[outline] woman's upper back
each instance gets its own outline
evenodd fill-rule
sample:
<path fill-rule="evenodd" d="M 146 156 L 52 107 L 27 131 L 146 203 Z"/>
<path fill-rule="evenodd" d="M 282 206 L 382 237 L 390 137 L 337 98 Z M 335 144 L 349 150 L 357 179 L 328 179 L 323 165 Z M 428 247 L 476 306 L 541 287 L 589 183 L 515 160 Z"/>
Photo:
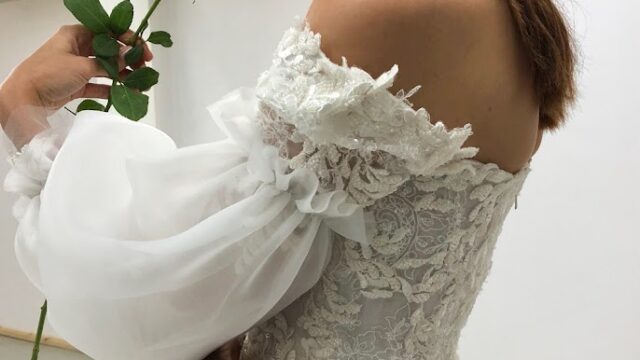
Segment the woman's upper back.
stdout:
<path fill-rule="evenodd" d="M 539 125 L 539 105 L 533 82 L 533 73 L 523 49 L 507 3 L 503 1 L 441 1 L 431 0 L 390 2 L 381 0 L 354 1 L 316 0 L 312 6 L 307 17 L 312 29 L 322 35 L 323 51 L 335 62 L 340 62 L 341 57 L 346 57 L 351 65 L 359 67 L 376 76 L 387 70 L 394 64 L 398 64 L 400 72 L 392 90 L 410 89 L 417 85 L 423 87 L 410 99 L 416 108 L 423 107 L 429 110 L 434 120 L 441 121 L 449 128 L 459 127 L 471 122 L 473 134 L 464 145 L 480 148 L 475 158 L 480 161 L 497 163 L 503 169 L 514 173 L 525 165 L 533 154 L 540 136 Z"/>
<path fill-rule="evenodd" d="M 285 147 L 280 141 L 281 154 L 292 158 L 289 166 L 312 169 L 319 176 L 321 192 L 344 188 L 353 201 L 365 206 L 368 247 L 334 234 L 332 256 L 319 282 L 312 289 L 250 332 L 245 341 L 243 359 L 265 358 L 274 359 L 315 358 L 338 359 L 362 358 L 454 360 L 458 338 L 491 266 L 491 255 L 505 219 L 528 174 L 530 158 L 540 144 L 542 130 L 551 128 L 548 101 L 540 90 L 540 69 L 531 64 L 531 48 L 521 45 L 522 23 L 513 22 L 514 4 L 521 0 L 472 2 L 434 0 L 390 2 L 379 0 L 354 1 L 316 0 L 307 16 L 308 25 L 291 28 L 278 46 L 273 65 L 258 81 L 257 93 L 268 140 L 288 139 Z"/>

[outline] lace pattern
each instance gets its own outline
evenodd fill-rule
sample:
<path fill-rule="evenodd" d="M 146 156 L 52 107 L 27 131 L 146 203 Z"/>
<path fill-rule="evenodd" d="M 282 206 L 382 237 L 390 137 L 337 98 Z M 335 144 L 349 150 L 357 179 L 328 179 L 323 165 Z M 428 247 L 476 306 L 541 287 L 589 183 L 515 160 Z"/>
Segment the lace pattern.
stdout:
<path fill-rule="evenodd" d="M 249 332 L 245 345 L 245 359 L 454 359 L 459 335 L 491 266 L 491 255 L 504 220 L 524 180 L 522 175 L 513 179 L 499 179 L 499 170 L 488 166 L 460 178 L 450 176 L 440 177 L 415 177 L 405 183 L 395 193 L 378 200 L 365 211 L 373 219 L 372 256 L 368 258 L 358 244 L 335 235 L 332 259 L 320 282 L 311 290 L 282 312 Z"/>
<path fill-rule="evenodd" d="M 266 141 L 279 147 L 283 156 L 291 159 L 291 168 L 305 167 L 313 169 L 320 178 L 325 191 L 345 189 L 357 204 L 366 205 L 393 192 L 412 175 L 429 174 L 449 162 L 474 156 L 478 149 L 470 147 L 462 148 L 462 144 L 472 133 L 470 125 L 448 130 L 442 122 L 432 123 L 426 109 L 414 110 L 407 99 L 419 89 L 413 89 L 406 94 L 402 91 L 394 96 L 388 91 L 398 71 L 397 65 L 376 79 L 357 67 L 349 67 L 345 58 L 341 66 L 330 61 L 320 49 L 320 35 L 312 33 L 304 21 L 287 31 L 277 49 L 272 67 L 259 77 L 257 89 Z"/>
<path fill-rule="evenodd" d="M 470 125 L 449 130 L 441 123 L 432 123 L 425 109 L 414 110 L 407 99 L 416 89 L 394 95 L 388 91 L 398 70 L 396 66 L 375 80 L 361 69 L 332 63 L 320 50 L 320 36 L 311 32 L 303 20 L 285 34 L 276 52 L 272 68 L 260 77 L 257 89 L 265 140 L 277 146 L 292 168 L 306 167 L 315 171 L 321 182 L 321 190 L 345 189 L 353 201 L 364 206 L 369 228 L 371 250 L 334 233 L 332 257 L 320 281 L 309 291 L 275 316 L 250 330 L 244 343 L 242 359 L 375 359 L 379 360 L 412 359 L 455 360 L 458 337 L 491 266 L 491 254 L 505 219 L 530 170 L 528 166 L 516 174 L 507 173 L 495 164 L 484 164 L 472 159 L 478 149 L 461 147 L 471 133 Z"/>
<path fill-rule="evenodd" d="M 289 166 L 292 170 L 302 168 L 313 170 L 320 181 L 320 192 L 334 191 L 338 189 L 345 190 L 350 196 L 350 201 L 361 205 L 370 204 L 376 199 L 383 197 L 392 192 L 401 184 L 408 179 L 409 172 L 399 164 L 396 157 L 384 151 L 371 151 L 363 149 L 351 149 L 334 144 L 327 144 L 317 145 L 307 137 L 299 133 L 296 128 L 277 117 L 268 117 L 263 114 L 277 115 L 263 105 L 261 116 L 265 140 L 278 148 L 282 157 L 289 160 Z"/>

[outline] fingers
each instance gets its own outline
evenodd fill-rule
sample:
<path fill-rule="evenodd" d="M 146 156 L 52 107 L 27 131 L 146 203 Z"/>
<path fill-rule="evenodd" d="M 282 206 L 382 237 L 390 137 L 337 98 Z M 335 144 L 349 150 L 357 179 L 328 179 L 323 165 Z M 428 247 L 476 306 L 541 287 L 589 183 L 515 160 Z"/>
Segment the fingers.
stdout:
<path fill-rule="evenodd" d="M 96 59 L 92 58 L 83 57 L 79 57 L 75 59 L 76 63 L 71 66 L 75 65 L 77 70 L 84 79 L 88 82 L 91 78 L 98 77 L 109 77 L 109 76 L 105 69 L 100 65 Z"/>
<path fill-rule="evenodd" d="M 75 66 L 82 77 L 88 81 L 92 78 L 100 77 L 105 78 L 110 78 L 110 76 L 98 61 L 97 59 L 85 57 L 77 57 L 71 66 Z M 120 48 L 120 55 L 118 58 L 118 71 L 120 75 L 121 80 L 133 71 L 128 69 L 124 59 L 124 56 L 129 49 L 129 46 Z M 143 59 L 137 64 L 132 65 L 131 68 L 135 70 L 146 65 L 145 61 Z"/>
<path fill-rule="evenodd" d="M 65 25 L 59 28 L 56 37 L 60 38 L 66 49 L 76 55 L 88 57 L 94 55 L 92 47 L 92 42 L 94 34 L 84 26 L 79 24 L 74 25 Z M 142 59 L 146 62 L 151 61 L 154 56 L 148 44 L 142 39 L 138 39 L 138 44 L 142 44 L 143 48 L 143 55 Z M 132 45 L 128 42 L 135 33 L 131 28 L 130 30 L 118 37 L 119 41 L 127 45 Z"/>
<path fill-rule="evenodd" d="M 143 60 L 148 62 L 152 60 L 153 58 L 153 54 L 150 49 L 147 43 L 142 39 L 138 39 L 138 43 L 142 43 L 144 51 L 143 56 Z M 118 38 L 118 40 L 128 45 L 132 45 L 133 44 L 129 44 L 130 39 L 132 38 L 135 33 L 134 31 L 130 30 L 127 31 Z"/>
<path fill-rule="evenodd" d="M 133 72 L 134 71 L 125 68 L 124 70 L 120 71 L 119 76 L 120 74 L 120 79 L 125 79 L 129 74 Z"/>
<path fill-rule="evenodd" d="M 120 49 L 120 55 L 119 60 L 120 70 L 121 70 L 125 67 L 126 67 L 125 57 L 128 51 L 132 49 L 131 46 L 125 46 Z M 129 66 L 134 70 L 138 69 L 142 67 L 146 66 L 146 61 L 143 56 L 138 62 L 130 65 Z"/>
<path fill-rule="evenodd" d="M 65 25 L 60 27 L 55 35 L 55 36 L 65 50 L 73 54 L 83 56 L 88 56 L 93 53 L 91 44 L 93 37 L 93 33 L 81 24 L 77 24 L 75 25 Z"/>
<path fill-rule="evenodd" d="M 110 85 L 96 84 L 90 83 L 85 86 L 84 92 L 83 92 L 80 97 L 83 98 L 106 99 L 108 99 L 110 94 L 111 86 Z"/>
<path fill-rule="evenodd" d="M 120 73 L 122 80 L 122 75 L 127 75 L 132 71 L 126 70 L 127 66 L 125 59 L 125 55 L 133 48 L 130 45 L 120 46 L 118 60 L 118 70 Z M 153 56 L 145 55 L 144 52 L 142 57 L 137 63 L 129 65 L 131 69 L 135 70 L 146 66 L 146 62 Z M 91 77 L 109 77 L 106 72 L 102 68 L 99 70 L 91 69 L 95 75 Z M 93 61 L 92 67 L 96 65 L 96 64 L 101 67 L 99 63 L 94 59 L 88 59 Z M 145 43 L 144 48 L 148 49 Z M 130 30 L 129 33 L 134 34 Z"/>
<path fill-rule="evenodd" d="M 118 59 L 118 71 L 120 72 L 125 69 L 127 65 L 126 66 L 125 57 L 126 53 L 130 50 L 130 47 L 128 46 L 124 46 L 120 48 Z"/>

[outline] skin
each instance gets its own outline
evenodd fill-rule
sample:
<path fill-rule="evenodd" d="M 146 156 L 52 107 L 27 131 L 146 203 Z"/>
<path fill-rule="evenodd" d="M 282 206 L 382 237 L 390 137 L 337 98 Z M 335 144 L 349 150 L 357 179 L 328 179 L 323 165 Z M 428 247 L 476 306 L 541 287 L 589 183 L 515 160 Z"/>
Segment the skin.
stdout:
<path fill-rule="evenodd" d="M 91 42 L 93 34 L 81 25 L 70 25 L 62 27 L 36 51 L 15 68 L 0 86 L 0 125 L 14 138 L 20 139 L 20 143 L 15 145 L 19 148 L 42 129 L 46 123 L 46 116 L 73 100 L 80 98 L 90 98 L 107 99 L 111 86 L 89 83 L 92 78 L 108 76 L 92 56 Z M 144 67 L 154 56 L 145 43 L 143 59 L 132 68 Z M 131 70 L 124 70 L 125 66 L 123 56 L 128 48 L 122 44 L 120 62 L 121 77 L 127 75 Z M 120 37 L 121 42 L 129 38 L 134 32 L 130 31 Z"/>
<path fill-rule="evenodd" d="M 425 107 L 430 113 L 433 121 L 441 121 L 449 128 L 459 127 L 470 122 L 474 133 L 464 145 L 480 148 L 475 160 L 494 163 L 513 174 L 526 164 L 539 147 L 543 133 L 539 129 L 539 104 L 535 95 L 533 76 L 520 43 L 506 2 L 499 0 L 402 0 L 398 1 L 376 0 L 315 0 L 306 16 L 312 30 L 321 34 L 323 50 L 332 61 L 340 63 L 343 55 L 350 65 L 359 67 L 377 77 L 397 63 L 400 70 L 392 91 L 407 90 L 422 84 L 422 89 L 410 99 L 416 108 Z"/>

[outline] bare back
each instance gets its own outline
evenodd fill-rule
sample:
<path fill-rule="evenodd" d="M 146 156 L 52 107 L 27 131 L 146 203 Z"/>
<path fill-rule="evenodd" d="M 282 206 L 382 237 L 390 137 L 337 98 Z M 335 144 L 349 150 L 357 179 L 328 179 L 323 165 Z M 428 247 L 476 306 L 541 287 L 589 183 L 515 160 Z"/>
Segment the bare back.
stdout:
<path fill-rule="evenodd" d="M 379 0 L 354 1 L 328 0 L 314 0 L 306 18 L 314 31 L 322 35 L 324 52 L 335 62 L 340 62 L 343 56 L 352 64 L 376 76 L 387 70 L 394 64 L 398 64 L 400 72 L 392 91 L 407 90 L 421 84 L 422 89 L 410 99 L 416 108 L 425 107 L 436 121 L 442 121 L 449 129 L 471 123 L 474 133 L 464 145 L 480 148 L 475 160 L 495 163 L 505 170 L 514 173 L 525 165 L 539 146 L 542 133 L 539 129 L 539 105 L 535 95 L 532 73 L 516 33 L 512 18 L 506 3 L 496 0 L 486 0 L 471 2 L 460 0 L 405 0 L 394 2 Z"/>

